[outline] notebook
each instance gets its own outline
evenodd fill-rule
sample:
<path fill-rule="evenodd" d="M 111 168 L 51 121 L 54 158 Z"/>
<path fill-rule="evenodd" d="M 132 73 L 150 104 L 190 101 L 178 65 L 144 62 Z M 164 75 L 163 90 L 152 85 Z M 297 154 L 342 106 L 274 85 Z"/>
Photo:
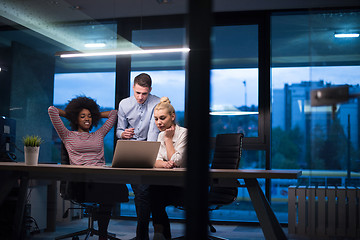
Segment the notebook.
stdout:
<path fill-rule="evenodd" d="M 154 166 L 160 145 L 160 142 L 148 141 L 143 141 L 121 140 L 117 140 L 116 146 L 112 162 L 112 167 L 117 168 L 151 168 Z"/>

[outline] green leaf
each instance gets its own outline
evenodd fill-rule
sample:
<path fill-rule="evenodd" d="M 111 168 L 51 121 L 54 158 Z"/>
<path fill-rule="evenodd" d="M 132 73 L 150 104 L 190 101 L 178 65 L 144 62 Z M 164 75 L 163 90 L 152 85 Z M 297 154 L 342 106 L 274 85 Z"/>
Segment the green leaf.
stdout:
<path fill-rule="evenodd" d="M 24 146 L 34 147 L 38 147 L 43 143 L 43 139 L 42 141 L 41 137 L 34 135 L 28 135 L 24 137 L 23 136 L 23 140 Z"/>

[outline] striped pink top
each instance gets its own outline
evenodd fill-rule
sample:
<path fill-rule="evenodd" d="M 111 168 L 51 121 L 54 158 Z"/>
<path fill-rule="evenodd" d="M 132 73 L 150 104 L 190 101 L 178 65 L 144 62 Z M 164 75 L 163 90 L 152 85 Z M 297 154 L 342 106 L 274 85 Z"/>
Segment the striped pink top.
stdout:
<path fill-rule="evenodd" d="M 69 154 L 70 164 L 79 165 L 92 165 L 101 166 L 105 165 L 104 152 L 104 138 L 106 134 L 110 131 L 114 124 L 116 120 L 117 114 L 117 110 L 112 110 L 109 115 L 109 117 L 102 127 L 97 130 L 97 131 L 89 133 L 87 132 L 83 132 L 71 131 L 67 129 L 60 118 L 58 109 L 51 105 L 48 109 L 48 113 L 52 122 L 52 123 Z"/>

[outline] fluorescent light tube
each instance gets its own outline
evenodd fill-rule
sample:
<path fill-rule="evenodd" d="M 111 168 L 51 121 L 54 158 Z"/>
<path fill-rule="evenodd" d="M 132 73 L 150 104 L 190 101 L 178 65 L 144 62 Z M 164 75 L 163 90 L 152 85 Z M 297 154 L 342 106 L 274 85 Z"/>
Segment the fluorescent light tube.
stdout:
<path fill-rule="evenodd" d="M 210 112 L 210 115 L 214 115 L 223 116 L 228 115 L 226 116 L 237 115 L 254 115 L 259 114 L 258 112 L 254 112 L 240 111 L 213 111 L 215 112 Z"/>
<path fill-rule="evenodd" d="M 166 48 L 164 49 L 142 49 L 138 50 L 120 51 L 112 51 L 92 52 L 83 52 L 61 53 L 60 56 L 62 58 L 86 57 L 99 56 L 104 56 L 125 55 L 146 54 L 165 53 L 188 52 L 191 50 L 188 48 Z"/>
<path fill-rule="evenodd" d="M 333 35 L 337 38 L 354 38 L 359 37 L 359 33 L 336 33 Z"/>

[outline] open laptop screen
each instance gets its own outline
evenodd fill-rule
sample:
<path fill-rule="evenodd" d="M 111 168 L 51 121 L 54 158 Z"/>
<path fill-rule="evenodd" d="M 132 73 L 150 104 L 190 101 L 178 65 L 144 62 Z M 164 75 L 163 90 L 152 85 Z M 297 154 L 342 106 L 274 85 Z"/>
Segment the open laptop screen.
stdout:
<path fill-rule="evenodd" d="M 160 146 L 160 142 L 146 141 L 118 140 L 116 146 L 114 154 L 112 163 L 112 167 L 119 168 L 151 168 L 154 166 L 159 149 Z"/>

